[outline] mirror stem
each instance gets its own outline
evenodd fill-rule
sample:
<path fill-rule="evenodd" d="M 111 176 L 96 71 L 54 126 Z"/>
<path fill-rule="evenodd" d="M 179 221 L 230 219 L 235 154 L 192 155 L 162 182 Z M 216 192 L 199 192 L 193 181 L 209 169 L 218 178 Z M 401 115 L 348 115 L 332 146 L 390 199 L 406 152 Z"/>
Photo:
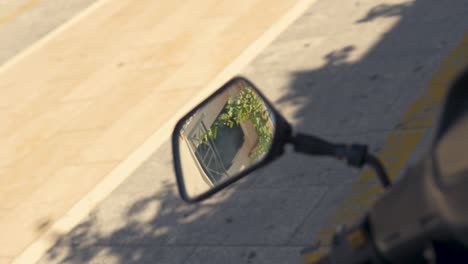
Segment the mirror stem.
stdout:
<path fill-rule="evenodd" d="M 290 141 L 293 145 L 295 151 L 306 154 L 316 156 L 335 156 L 335 151 L 337 146 L 331 143 L 317 137 L 304 134 L 298 133 L 291 137 Z"/>
<path fill-rule="evenodd" d="M 377 175 L 383 187 L 386 188 L 390 187 L 391 183 L 383 165 L 382 164 L 379 159 L 371 154 L 367 154 L 366 157 L 366 162 L 369 166 L 373 168 Z"/>
<path fill-rule="evenodd" d="M 350 166 L 361 168 L 366 164 L 373 168 L 377 174 L 380 181 L 383 187 L 386 188 L 390 186 L 390 180 L 381 162 L 374 156 L 368 153 L 368 149 L 366 145 L 355 144 L 351 145 L 339 144 L 334 144 L 314 136 L 306 135 L 298 132 L 296 135 L 291 137 L 290 141 L 293 145 L 296 152 L 304 153 L 309 155 L 320 156 L 331 156 L 340 159 L 345 159 Z"/>

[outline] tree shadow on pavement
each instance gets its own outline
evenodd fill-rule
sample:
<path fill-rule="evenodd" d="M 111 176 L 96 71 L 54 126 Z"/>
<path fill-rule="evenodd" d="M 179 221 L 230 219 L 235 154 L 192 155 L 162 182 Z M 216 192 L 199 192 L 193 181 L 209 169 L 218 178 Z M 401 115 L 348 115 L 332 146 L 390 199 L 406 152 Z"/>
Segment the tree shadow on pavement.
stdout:
<path fill-rule="evenodd" d="M 175 186 L 170 155 L 170 146 L 167 142 L 144 164 L 92 212 L 89 217 L 69 233 L 62 236 L 56 244 L 39 263 L 219 263 L 229 259 L 228 263 L 258 263 L 273 262 L 279 260 L 283 263 L 289 259 L 300 258 L 299 253 L 301 245 L 283 245 L 295 228 L 279 225 L 278 220 L 286 224 L 291 216 L 295 218 L 296 225 L 304 217 L 305 211 L 294 212 L 290 215 L 285 215 L 284 211 L 300 202 L 302 195 L 285 199 L 289 190 L 248 189 L 248 179 L 242 180 L 236 187 L 243 190 L 229 189 L 205 202 L 194 205 L 188 205 L 181 200 Z M 310 198 L 315 194 L 305 195 Z"/>
<path fill-rule="evenodd" d="M 118 220 L 97 215 L 96 212 L 78 226 L 70 233 L 59 240 L 53 250 L 48 253 L 48 259 L 68 263 L 80 263 L 105 262 L 110 256 L 110 262 L 119 263 L 141 263 L 145 261 L 160 259 L 164 263 L 171 263 L 169 258 L 164 260 L 164 256 L 157 256 L 149 251 L 159 251 L 150 247 L 163 245 L 168 240 L 168 236 L 178 225 L 182 225 L 185 219 L 198 210 L 199 206 L 185 207 L 179 200 L 173 189 L 173 185 L 166 182 L 162 186 L 163 190 L 153 195 L 139 199 L 126 209 L 116 208 L 123 220 L 120 226 L 112 228 L 111 232 L 101 231 L 106 228 L 98 221 L 104 219 L 109 223 Z M 156 203 L 158 208 L 153 208 Z M 205 205 L 205 209 L 211 207 Z"/>
<path fill-rule="evenodd" d="M 188 205 L 182 202 L 177 193 L 170 155 L 170 146 L 167 142 L 144 164 L 91 213 L 89 217 L 69 233 L 62 236 L 54 247 L 47 252 L 40 263 L 301 263 L 300 250 L 309 244 L 323 226 L 335 223 L 328 217 L 351 192 L 353 182 L 361 173 L 333 160 L 307 157 L 288 152 L 279 160 L 243 179 L 233 187 L 200 204 Z M 365 1 L 355 8 L 357 1 L 319 0 L 251 64 L 245 72 L 275 104 L 293 124 L 297 130 L 338 141 L 369 143 L 372 151 L 380 150 L 389 131 L 406 131 L 427 129 L 398 123 L 402 114 L 411 103 L 425 93 L 428 81 L 442 60 L 458 41 L 466 30 L 468 9 L 464 0 L 453 0 L 450 5 L 438 0 L 418 0 L 408 4 L 371 6 L 373 1 Z M 399 21 L 363 51 L 364 44 L 373 41 L 356 39 L 353 34 L 365 38 L 380 28 L 375 17 L 401 15 Z M 349 218 L 359 215 L 368 205 L 364 200 L 359 204 L 348 204 Z M 377 184 L 374 178 L 361 185 L 364 193 Z M 435 115 L 437 110 L 436 106 L 416 114 Z M 321 30 L 329 24 L 330 31 Z M 353 7 L 356 11 L 347 13 Z M 371 23 L 354 23 L 358 21 Z"/>
<path fill-rule="evenodd" d="M 370 10 L 368 12 L 366 16 L 356 21 L 356 23 L 363 23 L 372 21 L 377 18 L 382 17 L 388 17 L 401 16 L 410 9 L 411 5 L 411 3 L 401 3 L 399 4 L 381 4 L 374 7 Z"/>
<path fill-rule="evenodd" d="M 427 124 L 426 120 L 432 120 L 437 117 L 442 97 L 433 96 L 434 91 L 428 92 L 429 82 L 443 60 L 468 32 L 466 28 L 468 21 L 462 14 L 468 11 L 468 6 L 461 1 L 453 1 L 450 6 L 435 0 L 419 0 L 395 5 L 381 4 L 371 8 L 364 16 L 359 11 L 344 19 L 346 22 L 330 32 L 315 37 L 315 31 L 303 31 L 299 26 L 296 31 L 293 25 L 289 30 L 295 33 L 302 32 L 301 39 L 290 40 L 292 53 L 307 58 L 321 57 L 324 63 L 319 67 L 314 67 L 313 63 L 305 60 L 297 67 L 305 70 L 293 71 L 285 82 L 265 75 L 258 78 L 258 82 L 265 86 L 280 87 L 273 93 L 276 105 L 284 109 L 294 105 L 294 111 L 290 112 L 288 118 L 294 120 L 296 129 L 332 140 L 351 143 L 367 143 L 374 153 L 383 152 L 391 172 L 401 173 L 394 168 L 403 167 L 398 156 L 410 154 L 384 143 L 391 131 L 396 138 L 405 140 L 430 129 L 433 124 Z M 333 203 L 322 202 L 324 206 L 319 205 L 309 219 L 305 221 L 295 241 L 303 241 L 308 237 L 325 240 L 325 246 L 330 240 L 331 230 L 338 224 L 354 221 L 363 214 L 381 192 L 378 182 L 373 177 L 360 181 L 355 181 L 352 186 L 342 189 L 346 182 L 345 178 L 331 183 L 323 201 L 334 201 L 346 198 L 343 202 Z M 399 20 L 363 53 L 361 51 L 366 44 L 366 34 L 379 31 L 379 21 L 374 18 L 400 16 Z M 459 58 L 458 64 L 446 69 L 447 75 L 454 76 L 463 64 L 468 66 L 468 58 Z M 438 86 L 435 91 L 443 94 L 450 83 L 437 79 Z M 312 25 L 322 20 L 321 16 L 312 14 L 303 19 Z M 417 103 L 421 106 L 409 114 L 404 111 L 420 98 L 426 99 Z M 270 76 L 279 75 L 289 66 L 273 68 Z M 360 32 L 361 39 L 351 38 L 349 32 Z M 350 199 L 339 192 L 349 193 L 351 189 L 355 196 Z M 349 171 L 346 175 L 354 180 L 359 175 Z M 334 214 L 338 204 L 341 208 L 339 214 Z M 354 5 L 353 0 L 342 5 Z M 301 165 L 292 163 L 289 167 L 296 167 Z M 338 17 L 334 14 L 325 14 L 329 17 Z M 352 23 L 357 19 L 362 22 L 370 23 Z M 273 58 L 261 58 L 270 62 Z M 284 36 L 285 41 L 292 36 Z M 330 38 L 333 42 L 324 41 Z M 310 171 L 310 175 L 317 176 Z"/>

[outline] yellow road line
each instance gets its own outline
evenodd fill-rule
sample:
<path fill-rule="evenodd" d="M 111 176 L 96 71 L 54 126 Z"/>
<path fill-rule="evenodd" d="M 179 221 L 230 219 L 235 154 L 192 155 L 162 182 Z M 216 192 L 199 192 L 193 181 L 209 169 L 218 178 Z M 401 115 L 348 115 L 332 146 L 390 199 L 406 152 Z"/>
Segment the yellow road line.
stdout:
<path fill-rule="evenodd" d="M 438 69 L 433 75 L 430 81 L 425 95 L 413 102 L 403 115 L 401 122 L 403 128 L 413 128 L 418 127 L 421 129 L 400 130 L 396 130 L 389 133 L 378 156 L 384 163 L 390 176 L 394 178 L 403 168 L 413 150 L 437 116 L 436 112 L 441 104 L 448 87 L 456 75 L 466 66 L 468 66 L 468 33 L 463 36 L 461 41 L 442 63 Z M 381 187 L 377 183 L 369 184 L 369 180 L 374 180 L 375 176 L 373 172 L 366 169 L 353 184 L 352 189 L 352 194 L 348 199 L 344 200 L 335 212 L 330 217 L 313 242 L 322 241 L 322 245 L 328 245 L 336 225 L 346 223 L 350 223 L 358 219 L 363 213 L 363 208 L 369 208 L 373 203 L 378 195 L 381 191 Z M 305 255 L 306 262 L 312 263 L 318 254 Z"/>
<path fill-rule="evenodd" d="M 1 27 L 4 23 L 5 24 L 14 19 L 29 9 L 37 5 L 41 0 L 30 0 L 16 9 L 12 12 L 8 14 L 1 17 L 0 18 L 0 25 Z"/>

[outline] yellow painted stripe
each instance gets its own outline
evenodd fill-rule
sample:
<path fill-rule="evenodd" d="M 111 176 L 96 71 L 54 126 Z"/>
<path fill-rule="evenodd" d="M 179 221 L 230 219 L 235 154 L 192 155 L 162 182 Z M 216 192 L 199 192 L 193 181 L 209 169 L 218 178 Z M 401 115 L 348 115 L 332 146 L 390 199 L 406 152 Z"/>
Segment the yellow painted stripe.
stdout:
<path fill-rule="evenodd" d="M 38 4 L 41 0 L 30 0 L 16 9 L 12 12 L 8 14 L 1 17 L 0 18 L 0 26 L 14 19 L 29 9 L 33 7 Z"/>
<path fill-rule="evenodd" d="M 430 81 L 425 95 L 413 102 L 403 115 L 400 123 L 402 128 L 420 128 L 407 130 L 403 129 L 390 132 L 378 156 L 384 163 L 390 176 L 393 180 L 403 168 L 405 164 L 416 145 L 427 131 L 427 129 L 433 122 L 437 116 L 437 112 L 444 98 L 448 87 L 455 77 L 464 67 L 468 66 L 468 33 L 463 36 L 461 41 L 453 51 L 444 60 L 438 69 L 433 75 Z M 322 241 L 322 245 L 328 245 L 336 225 L 355 221 L 362 216 L 364 208 L 369 208 L 373 203 L 381 191 L 381 187 L 375 182 L 375 172 L 365 169 L 358 179 L 353 183 L 352 190 L 352 194 L 348 199 L 344 200 L 335 212 L 330 217 L 313 242 Z M 305 263 L 313 263 L 317 258 L 317 254 L 309 255 L 305 254 Z"/>

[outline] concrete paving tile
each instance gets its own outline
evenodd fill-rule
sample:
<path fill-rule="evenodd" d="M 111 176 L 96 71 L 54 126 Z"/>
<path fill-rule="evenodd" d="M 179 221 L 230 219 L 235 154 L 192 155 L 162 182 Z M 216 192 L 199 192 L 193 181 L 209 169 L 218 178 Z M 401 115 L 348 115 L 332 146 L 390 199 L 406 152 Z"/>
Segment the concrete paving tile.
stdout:
<path fill-rule="evenodd" d="M 371 202 L 359 200 L 370 193 L 378 195 L 377 180 L 373 178 L 354 183 L 362 171 L 348 168 L 340 162 L 324 158 L 313 158 L 289 152 L 279 160 L 205 202 L 195 205 L 184 204 L 178 196 L 173 176 L 169 143 L 165 143 L 157 152 L 117 189 L 79 226 L 66 236 L 48 253 L 49 257 L 62 252 L 64 257 L 72 256 L 79 260 L 101 259 L 112 263 L 126 258 L 157 259 L 146 248 L 197 248 L 186 263 L 283 263 L 300 262 L 298 249 L 314 240 L 339 206 L 348 220 L 360 215 Z M 460 27 L 459 17 L 446 14 L 459 14 L 446 4 L 435 1 L 415 1 L 409 8 L 405 1 L 389 1 L 382 3 L 368 0 L 342 1 L 323 0 L 310 7 L 302 17 L 246 68 L 243 74 L 252 78 L 299 131 L 317 135 L 333 141 L 368 143 L 373 153 L 393 148 L 383 145 L 388 134 L 421 134 L 429 125 L 410 127 L 398 123 L 405 109 L 424 93 L 427 86 L 426 82 L 441 60 L 464 29 Z M 442 32 L 432 34 L 423 21 L 435 27 L 439 22 Z M 169 91 L 174 87 L 176 76 L 162 85 Z M 125 250 L 135 248 L 144 248 L 136 257 Z M 230 36 L 229 40 L 242 39 L 242 31 Z M 394 147 L 392 155 L 399 155 L 398 147 Z M 463 1 L 458 1 L 454 4 L 461 9 Z M 179 72 L 188 72 L 190 67 L 184 67 Z M 369 21 L 356 23 L 367 16 Z M 248 14 L 258 14 L 257 9 Z M 448 29 L 448 25 L 453 25 L 453 31 Z M 391 163 L 393 157 L 386 157 Z"/>
<path fill-rule="evenodd" d="M 0 166 L 7 166 L 20 159 L 49 140 L 54 134 L 58 133 L 66 122 L 64 119 L 68 118 L 72 118 L 80 112 L 82 108 L 89 104 L 88 100 L 66 104 L 60 104 L 52 103 L 42 110 L 32 109 L 27 115 L 17 110 L 1 111 L 3 115 L 6 119 L 1 128 L 5 133 L 0 132 L 0 141 L 4 147 L 0 151 Z"/>
<path fill-rule="evenodd" d="M 48 258 L 46 257 L 37 263 L 64 263 L 71 264 L 86 263 L 99 264 L 103 263 L 110 264 L 121 264 L 125 263 L 134 264 L 148 264 L 152 263 L 165 264 L 183 264 L 187 257 L 191 255 L 193 251 L 193 247 L 165 247 L 145 246 L 123 247 L 96 246 L 88 249 L 88 254 L 82 251 L 78 250 L 79 254 L 65 254 L 58 249 L 55 255 Z"/>
<path fill-rule="evenodd" d="M 332 214 L 335 209 L 336 204 L 341 203 L 349 194 L 352 191 L 351 184 L 337 184 L 329 188 L 323 197 L 318 205 L 312 210 L 307 218 L 298 228 L 297 231 L 290 241 L 290 245 L 311 245 L 316 235 L 322 227 L 328 217 Z"/>
<path fill-rule="evenodd" d="M 165 1 L 138 1 L 102 2 L 82 19 L 37 45 L 20 59 L 1 68 L 0 83 L 0 104 L 5 113 L 0 119 L 6 122 L 7 129 L 1 129 L 0 143 L 7 143 L 0 155 L 0 167 L 8 166 L 0 178 L 0 208 L 17 207 L 57 172 L 66 171 L 69 167 L 92 163 L 123 160 L 166 122 L 177 110 L 211 81 L 274 23 L 299 1 L 247 1 L 220 4 L 217 0 L 188 0 L 183 2 Z M 35 12 L 27 14 L 34 16 L 47 16 L 48 12 L 54 13 L 50 19 L 44 19 L 35 29 L 43 35 L 42 27 L 50 29 L 55 27 L 42 24 L 53 19 L 57 23 L 54 4 L 63 4 L 62 19 L 72 15 L 69 10 L 81 10 L 92 1 L 65 3 L 58 0 L 50 3 L 39 3 Z M 2 24 L 0 36 L 22 35 L 21 26 L 17 24 L 5 32 Z M 75 201 L 74 192 L 68 197 L 62 192 L 56 192 L 51 200 L 57 200 L 58 193 L 71 206 Z M 38 238 L 33 226 L 28 226 L 25 238 Z M 218 16 L 215 12 L 222 10 L 232 12 L 229 17 Z M 79 189 L 86 187 L 89 192 L 93 187 L 88 178 Z M 33 24 L 42 18 L 26 16 L 26 20 Z M 52 215 L 63 214 L 64 201 Z M 102 175 L 95 176 L 94 186 L 109 172 L 105 171 Z M 50 185 L 60 189 L 65 183 L 61 181 Z M 24 223 L 32 224 L 42 219 L 32 219 Z M 78 178 L 69 185 L 81 185 Z M 21 248 L 29 244 L 32 240 L 25 241 Z M 258 8 L 263 11 L 258 16 Z M 4 41 L 0 47 L 2 54 Z M 50 211 L 54 209 L 52 201 Z"/>
<path fill-rule="evenodd" d="M 236 190 L 226 201 L 213 204 L 211 208 L 206 210 L 206 214 L 178 225 L 176 230 L 170 237 L 167 243 L 173 245 L 183 244 L 239 245 L 253 245 L 257 244 L 272 245 L 281 245 L 286 243 L 292 235 L 296 227 L 320 199 L 327 187 L 310 187 L 308 188 L 292 188 L 264 189 Z"/>
<path fill-rule="evenodd" d="M 67 133 L 60 133 L 47 140 L 47 145 L 42 144 L 38 148 L 31 152 L 23 158 L 15 162 L 12 166 L 7 168 L 3 173 L 3 177 L 0 178 L 0 201 L 3 207 L 13 207 L 18 204 L 26 197 L 39 187 L 45 182 L 49 180 L 51 175 L 61 168 L 65 167 L 71 163 L 76 158 L 82 147 L 89 144 L 94 141 L 96 137 L 101 132 L 94 130 L 86 130 L 84 131 L 74 131 Z"/>
<path fill-rule="evenodd" d="M 37 2 L 21 0 L 22 1 L 8 1 L 6 7 L 2 2 L 2 9 L 1 13 L 2 21 L 0 29 L 0 37 L 2 40 L 0 46 L 0 65 L 4 63 L 13 56 L 65 22 L 72 16 L 92 4 L 96 0 L 60 0 L 37 3 Z M 19 8 L 23 12 L 18 12 Z M 4 20 L 5 16 L 9 19 Z M 25 5 L 29 7 L 24 9 Z M 11 39 L 12 35 L 16 36 Z M 17 16 L 12 16 L 13 13 Z"/>
<path fill-rule="evenodd" d="M 158 191 L 163 191 L 163 188 L 175 188 L 175 175 L 172 160 L 172 151 L 170 142 L 166 141 L 151 156 L 132 173 L 132 176 L 127 178 L 124 183 L 119 186 L 115 191 L 119 193 L 134 194 L 140 196 L 150 196 Z M 162 182 L 166 183 L 164 185 L 160 184 Z"/>
<path fill-rule="evenodd" d="M 3 246 L 0 249 L 0 254 L 8 254 L 8 252 L 16 254 L 22 251 L 25 243 L 31 239 L 37 238 L 43 230 L 48 228 L 58 219 L 92 187 L 97 179 L 108 172 L 115 166 L 115 162 L 96 164 L 85 166 L 73 166 L 65 167 L 49 177 L 44 183 L 41 183 L 39 187 L 32 190 L 26 195 L 23 194 L 22 199 L 17 201 L 11 199 L 10 203 L 17 202 L 18 204 L 5 212 L 0 219 L 0 231 L 4 235 L 0 237 L 0 242 Z M 80 186 L 73 185 L 73 181 L 77 179 L 81 182 Z M 69 199 L 62 199 L 65 195 Z"/>
<path fill-rule="evenodd" d="M 251 246 L 241 246 L 237 247 L 221 246 L 216 247 L 198 247 L 193 254 L 187 259 L 186 264 L 218 263 L 232 264 L 243 263 L 249 264 L 272 263 L 270 264 L 276 263 L 280 264 L 289 263 L 302 263 L 302 259 L 300 253 L 301 247 L 273 247 Z"/>
<path fill-rule="evenodd" d="M 13 259 L 13 257 L 6 257 L 0 256 L 0 264 L 6 264 L 11 263 L 11 262 Z"/>

